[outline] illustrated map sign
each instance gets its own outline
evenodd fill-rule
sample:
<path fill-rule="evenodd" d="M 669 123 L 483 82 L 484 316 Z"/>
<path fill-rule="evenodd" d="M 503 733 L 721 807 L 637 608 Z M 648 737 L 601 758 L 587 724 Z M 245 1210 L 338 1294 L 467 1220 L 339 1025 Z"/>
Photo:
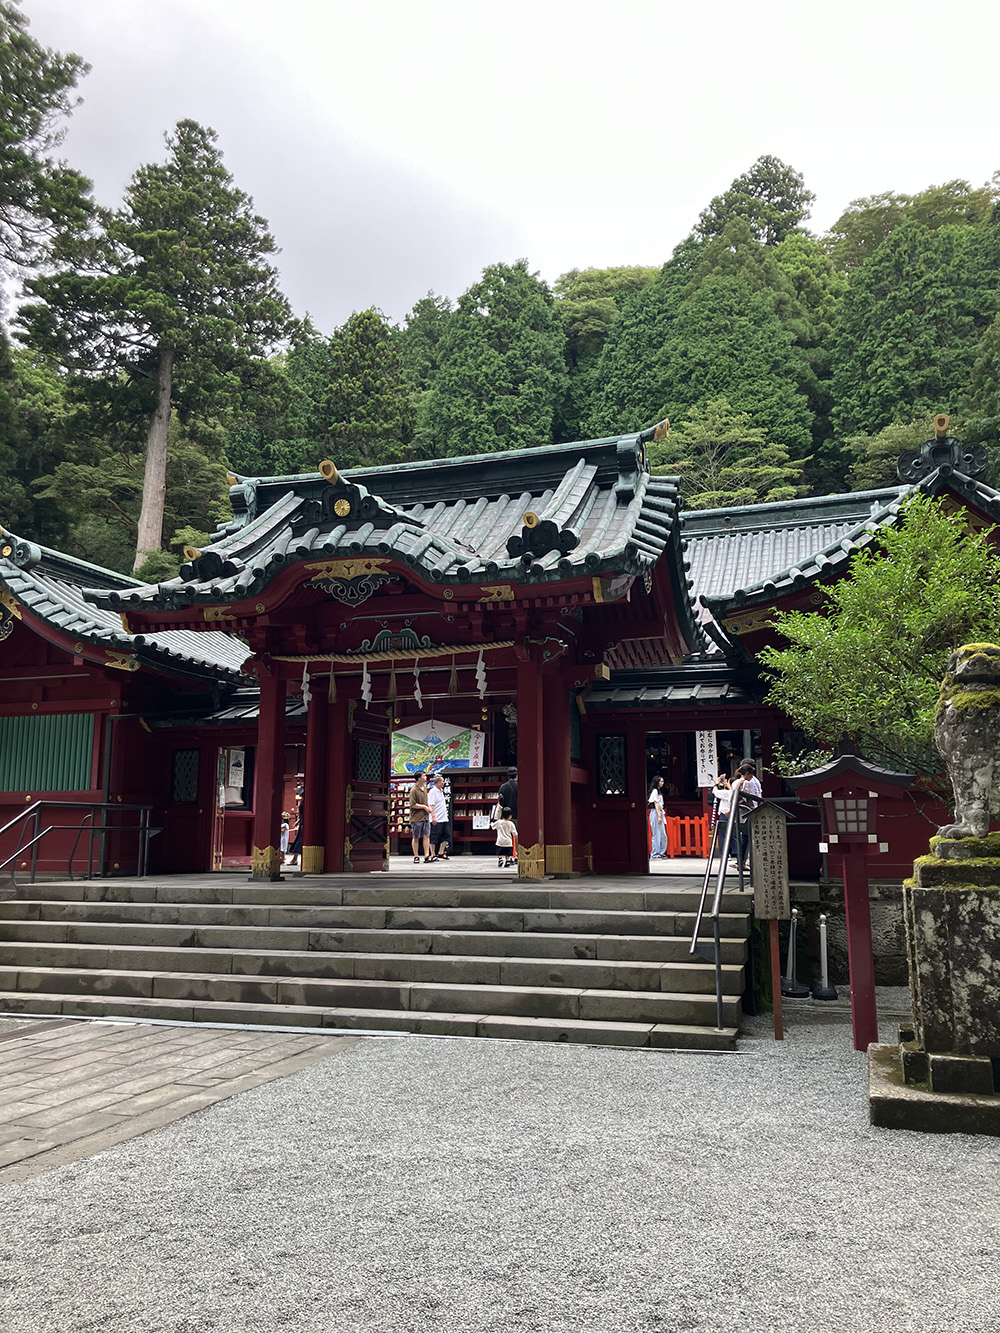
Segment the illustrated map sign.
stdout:
<path fill-rule="evenodd" d="M 392 733 L 391 746 L 391 771 L 394 776 L 403 776 L 420 771 L 433 771 L 444 768 L 477 768 L 483 766 L 485 754 L 485 733 L 436 721 L 425 721 Z"/>
<path fill-rule="evenodd" d="M 790 917 L 790 893 L 788 865 L 786 815 L 782 810 L 771 806 L 760 806 L 749 815 L 753 874 L 754 912 L 758 919 L 786 919 Z"/>
<path fill-rule="evenodd" d="M 699 788 L 713 787 L 716 781 L 718 764 L 717 757 L 717 733 L 713 731 L 695 731 L 698 783 Z"/>

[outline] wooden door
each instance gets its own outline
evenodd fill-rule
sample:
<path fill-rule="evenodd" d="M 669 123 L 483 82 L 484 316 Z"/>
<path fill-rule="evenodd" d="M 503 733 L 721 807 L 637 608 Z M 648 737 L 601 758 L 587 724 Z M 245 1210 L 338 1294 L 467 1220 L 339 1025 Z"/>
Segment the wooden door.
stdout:
<path fill-rule="evenodd" d="M 228 759 L 228 749 L 218 748 L 216 760 L 216 780 L 214 788 L 214 809 L 212 822 L 211 867 L 213 871 L 220 871 L 223 867 L 226 772 Z"/>
<path fill-rule="evenodd" d="M 359 872 L 389 870 L 389 827 L 388 823 L 391 709 L 376 705 L 367 709 L 360 703 L 355 710 L 350 735 L 350 779 L 346 799 L 346 819 L 345 870 Z"/>
<path fill-rule="evenodd" d="M 649 873 L 645 778 L 644 738 L 632 729 L 628 732 L 623 728 L 621 732 L 595 735 L 594 739 L 593 786 L 591 801 L 591 832 L 594 870 L 600 873 Z"/>

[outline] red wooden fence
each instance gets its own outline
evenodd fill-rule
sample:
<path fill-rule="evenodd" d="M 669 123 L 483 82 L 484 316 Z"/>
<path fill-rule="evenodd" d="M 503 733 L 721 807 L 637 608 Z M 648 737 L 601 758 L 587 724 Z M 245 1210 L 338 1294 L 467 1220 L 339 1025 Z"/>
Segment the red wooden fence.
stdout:
<path fill-rule="evenodd" d="M 666 821 L 667 857 L 707 857 L 711 839 L 707 816 L 694 817 L 667 816 Z"/>

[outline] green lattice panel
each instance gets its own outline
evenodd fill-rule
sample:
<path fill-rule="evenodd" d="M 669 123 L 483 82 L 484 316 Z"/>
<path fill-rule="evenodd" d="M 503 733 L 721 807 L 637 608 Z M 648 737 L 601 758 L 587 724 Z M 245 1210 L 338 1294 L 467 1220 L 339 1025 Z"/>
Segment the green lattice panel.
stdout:
<path fill-rule="evenodd" d="M 362 740 L 358 742 L 357 765 L 357 780 L 361 782 L 378 783 L 383 782 L 383 747 L 376 743 Z"/>

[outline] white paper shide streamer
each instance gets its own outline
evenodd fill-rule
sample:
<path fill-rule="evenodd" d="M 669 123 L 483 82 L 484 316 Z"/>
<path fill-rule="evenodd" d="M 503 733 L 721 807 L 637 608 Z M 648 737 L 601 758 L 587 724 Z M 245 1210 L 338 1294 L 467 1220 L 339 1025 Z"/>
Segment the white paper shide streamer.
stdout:
<path fill-rule="evenodd" d="M 307 710 L 312 697 L 309 674 L 308 663 L 304 663 L 301 687 L 302 701 Z"/>
<path fill-rule="evenodd" d="M 413 673 L 414 678 L 413 697 L 419 708 L 422 708 L 422 693 L 419 679 L 420 673 L 419 662 L 415 662 Z"/>
<path fill-rule="evenodd" d="M 486 669 L 483 651 L 481 648 L 479 651 L 475 674 L 478 691 L 480 699 L 485 698 L 487 681 L 486 676 Z"/>
<path fill-rule="evenodd" d="M 366 706 L 371 704 L 372 699 L 372 683 L 368 668 L 368 664 L 366 660 L 363 664 L 361 695 L 362 700 Z"/>

